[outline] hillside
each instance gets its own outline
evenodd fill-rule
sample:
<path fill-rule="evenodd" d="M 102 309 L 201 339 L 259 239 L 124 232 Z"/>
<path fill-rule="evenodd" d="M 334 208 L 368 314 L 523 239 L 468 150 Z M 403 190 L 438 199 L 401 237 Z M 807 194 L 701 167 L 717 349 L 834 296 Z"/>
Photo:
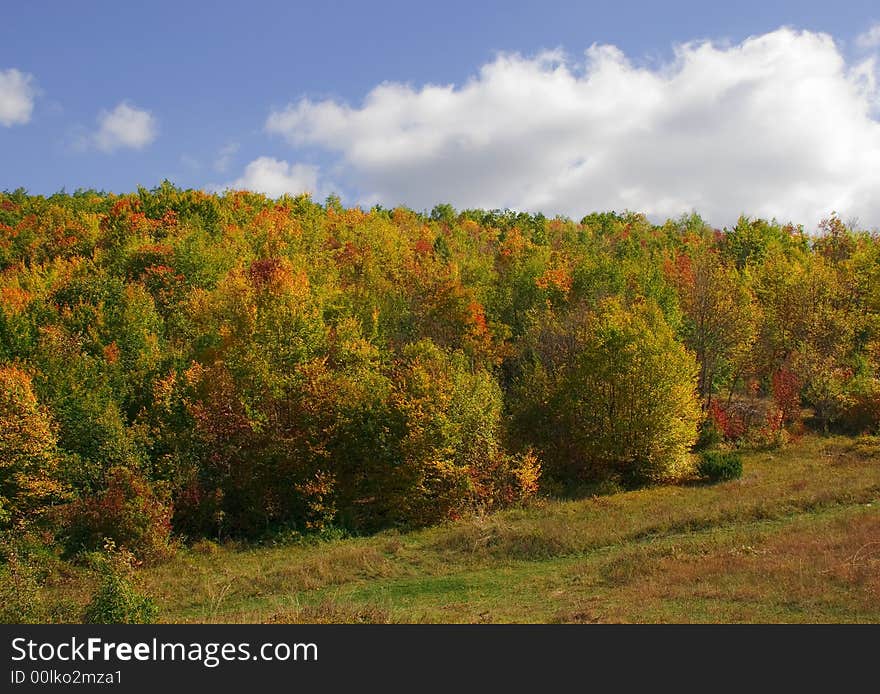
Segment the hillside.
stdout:
<path fill-rule="evenodd" d="M 813 230 L 744 216 L 731 228 L 715 229 L 695 214 L 657 224 L 638 212 L 597 212 L 575 219 L 501 210 L 345 208 L 337 198 L 183 190 L 168 183 L 124 195 L 86 191 L 42 197 L 19 191 L 0 193 L 0 599 L 6 621 L 112 621 L 339 618 L 408 620 L 705 619 L 798 619 L 800 600 L 786 601 L 791 560 L 822 585 L 838 586 L 840 595 L 807 608 L 803 618 L 871 620 L 858 601 L 877 587 L 854 567 L 844 581 L 820 556 L 870 561 L 872 513 L 862 508 L 877 492 L 875 436 L 880 432 L 880 236 L 831 216 Z M 739 584 L 759 593 L 731 605 Z M 138 596 L 128 582 L 141 582 L 157 604 Z M 775 548 L 800 547 L 791 557 Z"/>
<path fill-rule="evenodd" d="M 880 621 L 880 439 L 848 438 L 808 438 L 784 451 L 749 453 L 742 479 L 715 485 L 668 486 L 572 501 L 545 501 L 531 507 L 466 519 L 422 531 L 299 545 L 245 547 L 204 545 L 142 575 L 147 589 L 160 602 L 162 621 L 305 622 L 876 622 Z"/>

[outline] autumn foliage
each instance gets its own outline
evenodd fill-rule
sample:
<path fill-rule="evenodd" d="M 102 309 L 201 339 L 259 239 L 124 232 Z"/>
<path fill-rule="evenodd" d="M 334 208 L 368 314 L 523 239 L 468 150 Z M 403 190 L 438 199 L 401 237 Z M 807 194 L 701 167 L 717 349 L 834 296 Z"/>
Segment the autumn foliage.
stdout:
<path fill-rule="evenodd" d="M 261 536 L 279 530 L 307 533 L 336 528 L 357 532 L 435 523 L 474 511 L 522 503 L 541 491 L 606 480 L 632 485 L 693 477 L 698 429 L 709 427 L 728 445 L 779 445 L 802 429 L 876 431 L 880 417 L 880 247 L 877 236 L 849 228 L 833 216 L 813 236 L 802 229 L 743 217 L 732 229 L 714 230 L 695 215 L 655 225 L 639 214 L 592 213 L 579 221 L 506 211 L 457 210 L 440 204 L 428 215 L 401 208 L 344 209 L 337 197 L 320 204 L 305 196 L 274 199 L 242 191 L 216 195 L 164 185 L 124 196 L 87 191 L 43 197 L 18 191 L 0 194 L 0 524 L 32 523 L 50 530 L 73 552 L 101 547 L 106 538 L 147 561 L 163 557 L 181 537 Z"/>

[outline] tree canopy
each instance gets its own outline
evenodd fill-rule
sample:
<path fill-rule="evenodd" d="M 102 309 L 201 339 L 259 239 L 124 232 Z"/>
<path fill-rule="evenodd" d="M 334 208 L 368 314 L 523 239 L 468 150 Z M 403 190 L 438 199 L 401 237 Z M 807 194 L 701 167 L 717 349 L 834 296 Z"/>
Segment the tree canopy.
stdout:
<path fill-rule="evenodd" d="M 692 449 L 709 429 L 730 442 L 777 442 L 806 426 L 853 431 L 876 430 L 880 416 L 880 246 L 877 235 L 849 227 L 832 215 L 813 233 L 772 221 L 743 218 L 731 229 L 715 230 L 694 215 L 656 225 L 636 213 L 594 213 L 577 220 L 511 211 L 458 210 L 442 203 L 426 214 L 403 208 L 345 208 L 336 197 L 321 204 L 305 196 L 274 199 L 240 190 L 216 195 L 166 184 L 122 196 L 88 191 L 42 197 L 18 191 L 0 196 L 0 523 L 31 517 L 98 527 L 62 535 L 84 546 L 112 530 L 85 510 L 100 508 L 129 534 L 117 542 L 136 545 L 136 535 L 156 534 L 144 547 L 163 547 L 169 531 L 192 538 L 219 534 L 258 535 L 279 526 L 304 532 L 334 526 L 356 531 L 432 523 L 475 509 L 517 503 L 559 482 L 612 479 L 626 485 L 682 478 L 692 473 Z M 69 513 L 45 514 L 57 505 Z"/>

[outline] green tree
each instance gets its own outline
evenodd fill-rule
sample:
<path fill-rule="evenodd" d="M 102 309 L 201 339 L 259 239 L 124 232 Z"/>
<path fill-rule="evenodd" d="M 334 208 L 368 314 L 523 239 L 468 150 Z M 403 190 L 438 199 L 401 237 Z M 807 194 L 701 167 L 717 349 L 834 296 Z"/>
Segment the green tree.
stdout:
<path fill-rule="evenodd" d="M 698 243 L 688 249 L 688 253 L 679 254 L 669 271 L 678 291 L 683 317 L 681 331 L 686 346 L 693 351 L 700 366 L 698 387 L 705 409 L 710 406 L 717 379 L 721 372 L 726 372 L 729 385 L 734 385 L 748 358 L 755 338 L 758 314 L 756 304 L 741 274 L 734 267 L 726 266 L 717 251 L 703 243 Z"/>
<path fill-rule="evenodd" d="M 610 298 L 593 310 L 583 307 L 563 316 L 539 314 L 529 335 L 512 397 L 513 422 L 522 442 L 531 443 L 540 451 L 549 473 L 564 480 L 616 478 L 628 483 L 680 478 L 691 469 L 689 448 L 696 440 L 700 411 L 696 390 L 697 363 L 693 357 L 676 339 L 657 306 L 642 302 L 629 308 Z"/>

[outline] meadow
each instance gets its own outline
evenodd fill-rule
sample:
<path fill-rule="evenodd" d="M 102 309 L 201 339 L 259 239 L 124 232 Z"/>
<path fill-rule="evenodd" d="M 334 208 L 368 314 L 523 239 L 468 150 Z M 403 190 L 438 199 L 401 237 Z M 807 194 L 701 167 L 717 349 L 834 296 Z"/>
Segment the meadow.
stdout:
<path fill-rule="evenodd" d="M 476 623 L 497 622 L 581 623 L 586 622 L 760 622 L 855 623 L 880 621 L 880 438 L 808 437 L 782 451 L 752 452 L 744 456 L 744 473 L 741 479 L 710 485 L 667 486 L 569 501 L 546 501 L 410 533 L 387 532 L 371 537 L 260 547 L 204 543 L 143 574 L 143 585 L 160 603 L 162 620 L 181 622 L 357 623 L 436 622 Z"/>

